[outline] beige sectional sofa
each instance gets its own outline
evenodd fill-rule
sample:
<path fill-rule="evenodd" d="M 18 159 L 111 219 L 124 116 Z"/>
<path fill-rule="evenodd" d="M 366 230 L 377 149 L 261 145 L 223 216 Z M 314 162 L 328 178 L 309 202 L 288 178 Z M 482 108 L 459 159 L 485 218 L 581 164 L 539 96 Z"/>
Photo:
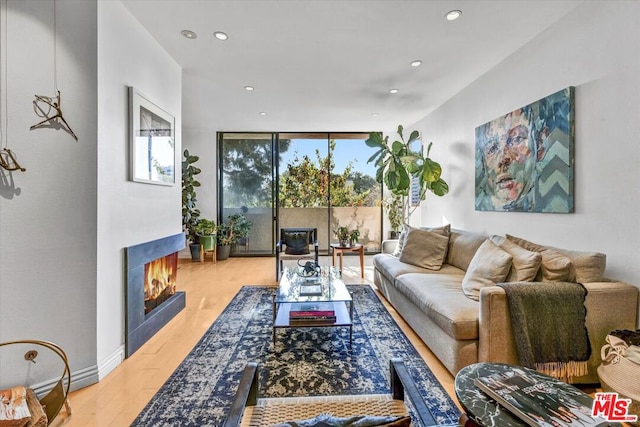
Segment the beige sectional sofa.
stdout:
<path fill-rule="evenodd" d="M 430 269 L 403 262 L 392 254 L 398 241 L 384 241 L 382 253 L 374 256 L 374 283 L 386 298 L 445 366 L 454 375 L 463 367 L 476 362 L 498 362 L 518 364 L 507 300 L 503 289 L 492 284 L 479 288 L 479 302 L 466 295 L 462 285 L 465 274 L 477 250 L 490 236 L 459 230 L 448 230 L 448 244 L 441 268 Z M 637 325 L 638 301 L 638 288 L 629 284 L 604 278 L 605 254 L 565 250 L 547 247 L 539 247 L 554 249 L 571 259 L 573 272 L 572 280 L 582 283 L 588 291 L 585 302 L 587 313 L 586 320 L 592 351 L 588 364 L 589 374 L 573 379 L 574 383 L 599 383 L 596 370 L 600 363 L 600 350 L 608 333 L 616 329 L 635 329 Z M 543 281 L 539 273 L 534 281 Z M 414 251 L 418 250 L 414 243 L 410 249 Z"/>

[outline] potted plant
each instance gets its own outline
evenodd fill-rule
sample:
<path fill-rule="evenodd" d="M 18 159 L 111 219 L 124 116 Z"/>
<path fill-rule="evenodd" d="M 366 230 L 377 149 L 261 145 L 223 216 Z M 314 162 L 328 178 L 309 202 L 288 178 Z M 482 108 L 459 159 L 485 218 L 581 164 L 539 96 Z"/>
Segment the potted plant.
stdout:
<path fill-rule="evenodd" d="M 350 245 L 353 246 L 358 242 L 360 236 L 360 232 L 358 229 L 354 229 L 349 232 L 349 235 Z"/>
<path fill-rule="evenodd" d="M 424 200 L 428 191 L 438 196 L 443 196 L 449 192 L 448 184 L 441 178 L 442 169 L 440 164 L 429 158 L 431 148 L 433 143 L 429 142 L 425 156 L 423 148 L 418 151 L 413 151 L 412 144 L 420 140 L 420 133 L 415 129 L 406 142 L 403 136 L 403 126 L 399 124 L 397 132 L 401 139 L 389 143 L 389 136 L 383 138 L 381 132 L 372 132 L 366 142 L 369 147 L 380 149 L 367 162 L 374 162 L 377 168 L 376 175 L 377 182 L 385 184 L 392 194 L 403 197 L 403 223 L 408 224 L 411 215 L 419 205 L 410 206 L 409 191 L 413 181 L 417 187 L 419 200 Z"/>
<path fill-rule="evenodd" d="M 390 234 L 390 239 L 398 239 L 399 234 L 403 224 L 403 203 L 402 196 L 392 194 L 388 199 L 384 201 L 384 207 L 391 227 Z"/>
<path fill-rule="evenodd" d="M 242 213 L 228 215 L 227 221 L 218 225 L 217 230 L 218 241 L 217 245 L 216 254 L 217 260 L 224 260 L 228 258 L 230 253 L 231 245 L 236 244 L 240 238 L 246 238 L 252 226 L 252 224 Z"/>
<path fill-rule="evenodd" d="M 195 228 L 195 232 L 197 233 L 199 244 L 202 245 L 204 251 L 209 251 L 213 250 L 216 246 L 216 225 L 215 221 L 203 218 L 200 218 L 198 223 Z"/>
<path fill-rule="evenodd" d="M 182 163 L 182 218 L 183 230 L 190 248 L 192 260 L 196 261 L 200 259 L 200 249 L 196 227 L 198 223 L 200 215 L 200 211 L 196 207 L 196 193 L 195 189 L 202 184 L 194 177 L 202 172 L 200 169 L 193 164 L 199 160 L 197 155 L 192 155 L 185 148 Z"/>
<path fill-rule="evenodd" d="M 338 239 L 341 247 L 347 247 L 349 246 L 350 234 L 350 230 L 345 226 L 339 226 L 335 232 Z"/>

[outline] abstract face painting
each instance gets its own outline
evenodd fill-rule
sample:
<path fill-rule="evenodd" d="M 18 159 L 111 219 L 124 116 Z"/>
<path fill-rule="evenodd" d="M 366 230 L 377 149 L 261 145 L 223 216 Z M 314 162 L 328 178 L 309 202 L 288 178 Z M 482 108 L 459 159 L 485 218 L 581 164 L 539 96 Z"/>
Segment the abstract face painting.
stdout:
<path fill-rule="evenodd" d="M 570 87 L 491 121 L 476 128 L 476 197 L 475 204 L 476 210 L 487 211 L 552 212 L 573 213 L 573 88 Z"/>

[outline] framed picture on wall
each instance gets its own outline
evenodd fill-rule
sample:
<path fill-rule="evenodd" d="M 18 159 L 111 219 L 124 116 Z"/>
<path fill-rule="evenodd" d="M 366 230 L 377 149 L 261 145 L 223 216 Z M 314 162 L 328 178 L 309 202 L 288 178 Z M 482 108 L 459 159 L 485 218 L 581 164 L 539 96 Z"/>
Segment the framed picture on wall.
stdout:
<path fill-rule="evenodd" d="M 175 184 L 175 119 L 171 114 L 156 105 L 134 88 L 129 86 L 130 132 L 130 181 L 171 186 Z"/>
<path fill-rule="evenodd" d="M 574 213 L 574 87 L 568 87 L 546 97 L 508 113 L 480 126 L 475 129 L 476 145 L 475 178 L 475 209 L 479 211 L 506 211 L 527 212 Z"/>

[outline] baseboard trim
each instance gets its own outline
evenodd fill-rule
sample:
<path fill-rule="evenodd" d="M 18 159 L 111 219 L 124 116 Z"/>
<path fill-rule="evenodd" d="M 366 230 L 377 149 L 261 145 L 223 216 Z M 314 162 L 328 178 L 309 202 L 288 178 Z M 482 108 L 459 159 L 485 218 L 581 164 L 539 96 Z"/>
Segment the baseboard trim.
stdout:
<path fill-rule="evenodd" d="M 125 357 L 125 347 L 126 346 L 122 345 L 115 351 L 100 363 L 98 367 L 98 381 L 101 381 L 118 366 L 124 361 Z"/>

